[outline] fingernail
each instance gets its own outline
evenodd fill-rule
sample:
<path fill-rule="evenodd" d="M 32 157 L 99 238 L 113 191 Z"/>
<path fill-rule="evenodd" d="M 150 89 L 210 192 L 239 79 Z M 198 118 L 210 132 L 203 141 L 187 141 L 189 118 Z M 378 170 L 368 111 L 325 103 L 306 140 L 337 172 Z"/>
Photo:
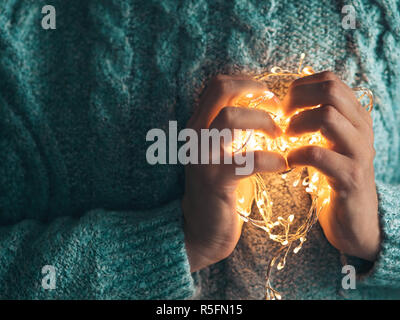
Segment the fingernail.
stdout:
<path fill-rule="evenodd" d="M 293 131 L 292 127 L 288 126 L 285 131 L 285 134 L 290 137 L 293 136 L 295 136 L 295 132 Z"/>
<path fill-rule="evenodd" d="M 277 126 L 276 125 L 274 132 L 275 137 L 280 137 L 278 136 L 282 135 L 283 132 L 281 128 Z"/>

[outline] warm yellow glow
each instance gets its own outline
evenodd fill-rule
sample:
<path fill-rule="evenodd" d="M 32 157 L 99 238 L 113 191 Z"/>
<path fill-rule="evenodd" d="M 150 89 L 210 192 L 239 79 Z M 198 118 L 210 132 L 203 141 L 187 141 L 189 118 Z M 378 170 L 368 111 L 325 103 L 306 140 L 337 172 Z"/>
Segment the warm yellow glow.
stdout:
<path fill-rule="evenodd" d="M 287 255 L 294 243 L 299 242 L 293 250 L 294 253 L 298 253 L 306 239 L 307 234 L 318 219 L 319 215 L 329 203 L 331 189 L 325 176 L 310 166 L 306 168 L 294 168 L 290 173 L 297 175 L 293 187 L 304 188 L 311 198 L 311 205 L 308 211 L 301 218 L 289 213 L 285 219 L 282 215 L 275 218 L 272 211 L 273 204 L 268 194 L 262 174 L 256 174 L 241 181 L 237 189 L 237 211 L 244 221 L 249 222 L 266 231 L 270 239 L 281 244 L 282 248 L 270 262 L 267 272 L 266 289 L 266 299 L 281 299 L 281 295 L 271 286 L 270 279 L 272 268 L 279 258 L 276 268 L 280 270 L 284 268 Z M 322 147 L 328 147 L 328 142 L 320 132 L 309 133 L 296 137 L 286 136 L 285 131 L 291 119 L 284 116 L 279 100 L 273 92 L 267 90 L 260 96 L 256 96 L 250 93 L 239 99 L 236 106 L 260 109 L 267 111 L 285 134 L 273 140 L 261 132 L 255 131 L 251 133 L 243 131 L 241 135 L 235 139 L 232 144 L 233 152 L 260 150 L 266 150 L 281 153 L 285 158 L 291 150 L 308 145 L 314 145 Z M 254 78 L 260 82 L 270 77 L 285 77 L 285 82 L 288 76 L 293 76 L 293 79 L 309 75 L 314 73 L 313 69 L 308 66 L 301 68 L 305 55 L 302 53 L 298 73 L 293 73 L 274 66 L 270 72 Z M 366 107 L 370 112 L 372 108 L 372 94 L 368 89 L 356 88 L 357 91 L 363 91 L 363 95 L 359 97 L 359 101 L 366 95 L 370 98 Z M 253 202 L 262 219 L 252 219 Z M 284 180 L 287 178 L 287 173 L 281 173 L 280 178 Z M 309 106 L 315 108 L 321 106 Z"/>

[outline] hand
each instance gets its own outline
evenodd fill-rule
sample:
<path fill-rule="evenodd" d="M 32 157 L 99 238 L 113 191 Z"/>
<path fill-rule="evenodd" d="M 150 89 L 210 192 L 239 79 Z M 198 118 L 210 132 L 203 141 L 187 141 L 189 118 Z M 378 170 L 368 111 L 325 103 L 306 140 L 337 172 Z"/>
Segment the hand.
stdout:
<path fill-rule="evenodd" d="M 289 166 L 308 165 L 314 167 L 326 175 L 331 188 L 331 200 L 328 207 L 320 214 L 319 221 L 328 240 L 332 245 L 346 254 L 372 261 L 376 259 L 380 245 L 380 231 L 378 215 L 378 203 L 375 183 L 373 162 L 374 156 L 372 120 L 368 112 L 362 107 L 351 89 L 347 86 L 335 75 L 331 72 L 324 72 L 295 80 L 291 86 L 283 102 L 284 109 L 287 114 L 291 114 L 297 109 L 321 104 L 320 108 L 310 109 L 293 116 L 285 134 L 292 136 L 320 130 L 321 134 L 329 141 L 329 148 L 323 148 L 315 146 L 307 146 L 292 151 L 288 156 Z"/>
<path fill-rule="evenodd" d="M 232 164 L 223 164 L 223 158 L 219 164 L 193 164 L 185 166 L 185 192 L 182 202 L 185 223 L 184 227 L 186 248 L 192 272 L 224 259 L 233 251 L 240 237 L 242 223 L 236 211 L 236 202 L 235 191 L 240 179 L 246 177 L 235 175 L 235 168 L 239 167 L 233 159 Z M 229 106 L 234 105 L 235 100 L 246 93 L 260 94 L 266 89 L 261 83 L 243 77 L 218 76 L 211 81 L 201 96 L 201 100 L 187 126 L 199 132 L 203 128 L 230 129 L 253 129 L 262 131 L 272 137 L 280 135 L 281 131 L 266 111 Z M 252 173 L 270 171 L 282 171 L 286 169 L 286 160 L 278 154 L 264 151 L 254 151 L 254 169 Z M 199 148 L 199 159 L 201 150 Z"/>

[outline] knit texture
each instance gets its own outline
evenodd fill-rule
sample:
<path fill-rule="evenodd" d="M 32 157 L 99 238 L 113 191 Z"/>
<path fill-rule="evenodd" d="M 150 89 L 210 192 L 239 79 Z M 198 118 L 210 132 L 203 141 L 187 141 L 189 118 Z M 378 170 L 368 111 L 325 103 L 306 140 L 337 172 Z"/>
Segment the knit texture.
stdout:
<path fill-rule="evenodd" d="M 358 259 L 360 274 L 356 290 L 341 290 L 341 254 L 327 242 L 319 225 L 315 226 L 303 248 L 274 281 L 275 287 L 288 299 L 400 298 L 400 219 L 398 210 L 400 189 L 400 60 L 400 10 L 398 2 L 391 0 L 330 1 L 220 0 L 156 1 L 114 0 L 52 0 L 57 12 L 57 30 L 41 29 L 41 8 L 48 3 L 40 0 L 5 0 L 0 5 L 0 298 L 29 298 L 60 299 L 93 298 L 106 299 L 263 298 L 265 265 L 260 262 L 275 249 L 261 231 L 245 225 L 239 245 L 231 257 L 191 276 L 184 246 L 180 202 L 183 191 L 183 168 L 179 165 L 149 165 L 146 160 L 146 132 L 153 128 L 168 129 L 168 121 L 177 120 L 179 129 L 184 127 L 207 81 L 217 73 L 241 73 L 256 74 L 276 65 L 295 70 L 301 51 L 307 54 L 306 62 L 319 71 L 331 68 L 350 86 L 368 86 L 375 94 L 374 124 L 376 155 L 375 165 L 383 240 L 379 258 L 373 267 Z M 357 29 L 345 31 L 341 26 L 343 4 L 354 4 L 357 16 Z M 44 265 L 52 265 L 57 269 L 56 290 L 44 290 L 41 284 Z"/>

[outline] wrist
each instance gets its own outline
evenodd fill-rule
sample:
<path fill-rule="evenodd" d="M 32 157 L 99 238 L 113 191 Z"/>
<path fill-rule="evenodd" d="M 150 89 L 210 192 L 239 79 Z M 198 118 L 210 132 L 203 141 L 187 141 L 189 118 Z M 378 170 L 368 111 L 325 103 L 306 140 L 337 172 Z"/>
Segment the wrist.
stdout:
<path fill-rule="evenodd" d="M 234 247 L 230 248 L 226 246 L 220 248 L 214 244 L 207 245 L 202 243 L 201 241 L 195 240 L 192 238 L 192 234 L 186 229 L 184 229 L 185 235 L 185 245 L 191 272 L 195 272 L 207 267 L 220 261 L 228 257 L 233 251 Z"/>
<path fill-rule="evenodd" d="M 224 259 L 230 255 L 234 249 L 238 240 L 239 239 L 226 239 L 222 236 L 214 236 L 209 233 L 210 228 L 207 228 L 204 232 L 204 226 L 202 227 L 200 222 L 195 219 L 190 219 L 191 217 L 189 213 L 193 214 L 194 209 L 188 208 L 185 204 L 184 198 L 182 201 L 182 206 L 184 218 L 184 236 L 185 246 L 189 262 L 191 268 L 191 272 L 195 272 Z"/>
<path fill-rule="evenodd" d="M 359 236 L 357 240 L 348 246 L 348 250 L 343 251 L 347 254 L 372 262 L 376 261 L 378 255 L 380 250 L 381 242 L 381 231 L 379 225 L 379 221 L 375 222 L 368 229 Z"/>
<path fill-rule="evenodd" d="M 365 242 L 361 244 L 360 249 L 353 255 L 355 256 L 368 261 L 374 262 L 377 258 L 380 251 L 380 245 L 381 241 L 380 230 L 376 231 L 378 232 L 372 232 L 366 237 Z"/>
<path fill-rule="evenodd" d="M 190 266 L 190 270 L 191 272 L 195 272 L 215 263 L 219 260 L 215 261 L 201 254 L 202 250 L 192 243 L 191 242 L 185 234 L 185 246 L 189 264 Z"/>

